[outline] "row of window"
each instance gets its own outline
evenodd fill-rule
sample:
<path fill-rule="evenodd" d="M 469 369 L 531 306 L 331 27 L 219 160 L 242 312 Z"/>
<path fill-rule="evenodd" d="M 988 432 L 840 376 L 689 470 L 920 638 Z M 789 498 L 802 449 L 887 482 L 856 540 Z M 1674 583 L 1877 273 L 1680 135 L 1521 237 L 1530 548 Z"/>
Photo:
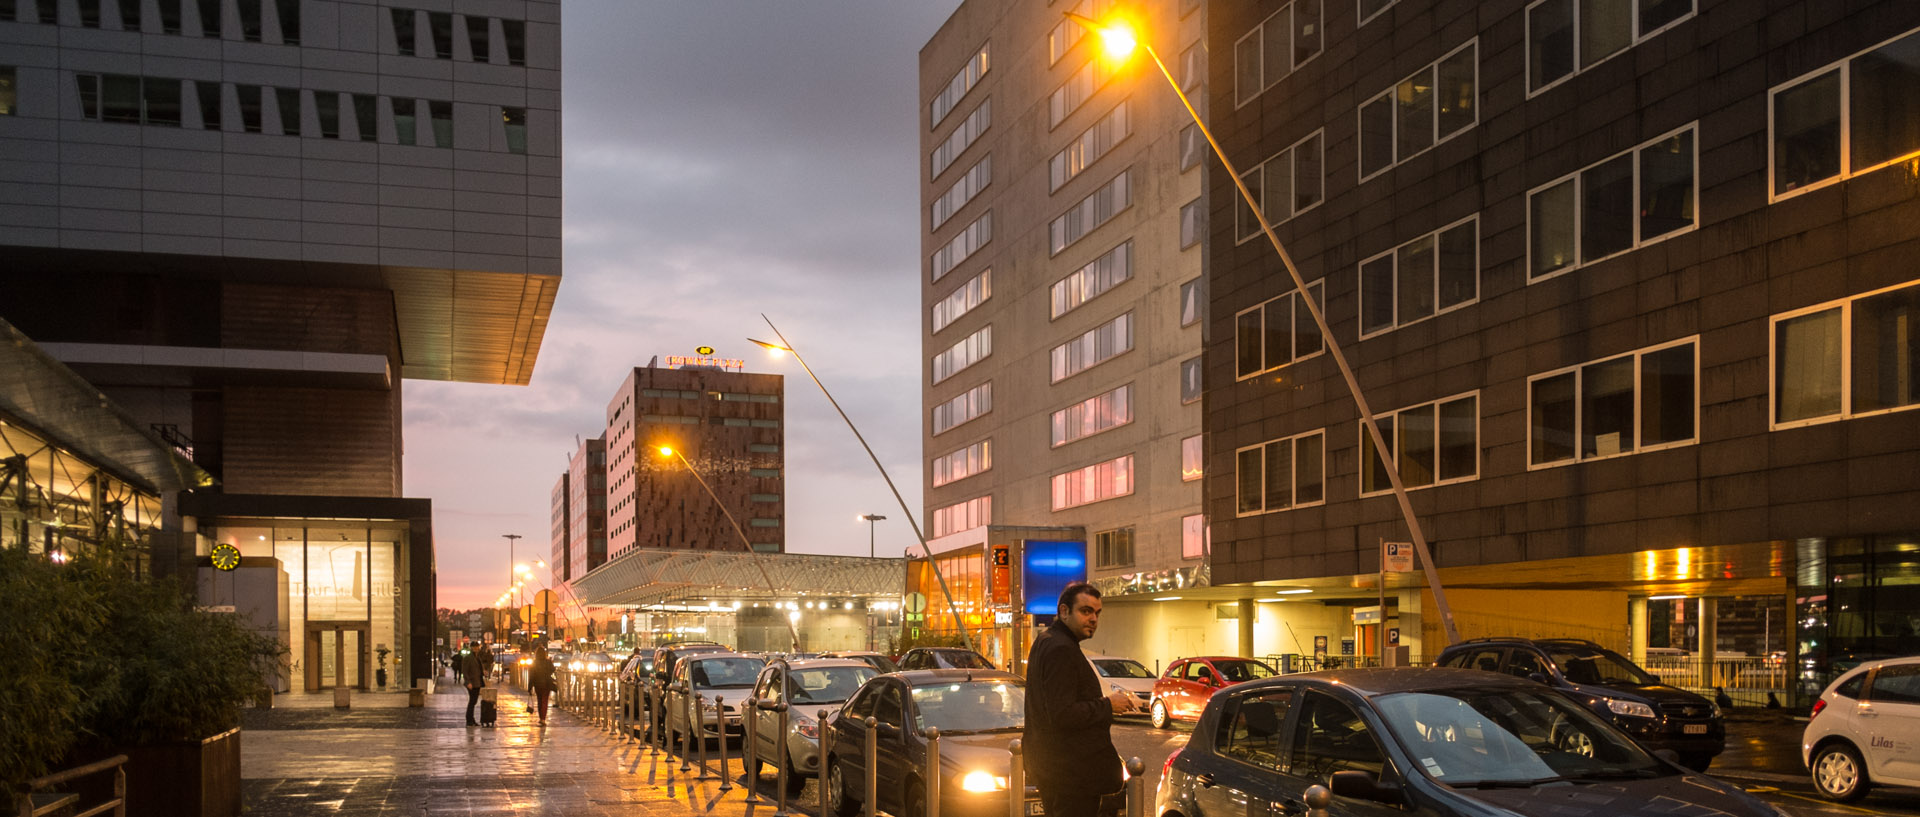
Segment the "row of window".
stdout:
<path fill-rule="evenodd" d="M 1058 511 L 1133 494 L 1133 455 L 1127 454 L 1114 459 L 1094 464 L 1053 476 L 1051 480 L 1051 510 Z"/>
<path fill-rule="evenodd" d="M 990 412 L 992 408 L 992 381 L 988 380 L 934 407 L 931 412 L 933 432 L 936 436 Z"/>
<path fill-rule="evenodd" d="M 932 358 L 932 382 L 937 384 L 982 360 L 992 353 L 992 325 L 988 324 Z"/>
<path fill-rule="evenodd" d="M 1128 239 L 1050 286 L 1051 318 L 1056 319 L 1131 278 L 1133 273 L 1132 240 Z"/>
<path fill-rule="evenodd" d="M 976 196 L 991 182 L 991 154 L 984 156 L 937 198 L 932 203 L 930 217 L 930 229 L 936 230 Z"/>
<path fill-rule="evenodd" d="M 502 44 L 502 56 L 507 64 L 518 66 L 525 65 L 526 24 L 524 20 L 482 17 L 473 15 L 399 8 L 390 8 L 389 20 L 399 56 L 430 56 L 440 59 L 454 59 L 455 28 L 465 30 L 469 46 L 469 58 L 476 62 L 493 62 L 494 53 L 491 44 L 496 41 Z M 499 24 L 499 36 L 493 34 L 495 21 Z M 426 26 L 419 25 L 421 16 L 426 17 Z M 420 39 L 423 34 L 429 38 L 424 42 Z M 456 17 L 462 18 L 456 26 Z"/>
<path fill-rule="evenodd" d="M 1526 8 L 1528 59 L 1528 93 L 1530 97 L 1602 62 L 1694 15 L 1694 0 L 1538 0 Z"/>
<path fill-rule="evenodd" d="M 1058 447 L 1129 423 L 1133 421 L 1131 383 L 1052 412 L 1050 417 L 1051 447 Z"/>
<path fill-rule="evenodd" d="M 931 514 L 931 536 L 938 537 L 988 524 L 991 520 L 992 497 L 988 495 L 974 498 L 936 509 Z"/>
<path fill-rule="evenodd" d="M 1076 338 L 1053 348 L 1050 352 L 1051 382 L 1056 383 L 1133 349 L 1134 340 L 1132 312 L 1127 312 L 1106 323 L 1089 330 Z"/>
<path fill-rule="evenodd" d="M 1109 82 L 1113 76 L 1113 62 L 1095 57 L 1090 60 L 1049 95 L 1049 128 L 1058 127 L 1062 122 Z"/>
<path fill-rule="evenodd" d="M 1094 532 L 1088 548 L 1093 552 L 1093 563 L 1096 568 L 1119 568 L 1131 566 L 1135 563 L 1135 530 L 1132 525 Z M 991 495 L 934 509 L 931 513 L 933 536 L 940 536 L 991 523 Z M 1181 517 L 1181 558 L 1189 560 L 1204 558 L 1210 547 L 1210 531 L 1201 513 Z"/>
<path fill-rule="evenodd" d="M 1057 255 L 1084 236 L 1103 225 L 1131 206 L 1132 202 L 1130 181 L 1131 169 L 1126 169 L 1049 223 L 1049 237 L 1050 255 Z"/>
<path fill-rule="evenodd" d="M 992 467 L 991 440 L 984 440 L 932 459 L 932 483 L 935 488 L 984 472 Z"/>
<path fill-rule="evenodd" d="M 1261 214 L 1270 225 L 1276 225 L 1317 206 L 1324 200 L 1324 147 L 1323 130 L 1315 132 L 1240 174 L 1247 191 L 1260 206 Z M 1236 241 L 1243 242 L 1262 235 L 1260 224 L 1243 196 L 1236 196 Z"/>
<path fill-rule="evenodd" d="M 1322 52 L 1321 0 L 1296 0 L 1283 6 L 1256 25 L 1235 43 L 1235 106 L 1246 104 Z"/>
<path fill-rule="evenodd" d="M 991 97 L 981 103 L 940 145 L 936 146 L 929 157 L 930 180 L 936 178 L 942 173 L 991 126 Z"/>
<path fill-rule="evenodd" d="M 938 281 L 960 263 L 975 253 L 992 238 L 992 211 L 988 210 L 965 228 L 947 244 L 936 250 L 930 258 L 931 280 Z"/>
<path fill-rule="evenodd" d="M 182 34 L 189 29 L 198 31 L 202 37 L 221 38 L 226 30 L 236 30 L 227 24 L 229 9 L 242 39 L 252 42 L 270 42 L 267 33 L 278 34 L 280 44 L 297 45 L 300 41 L 300 0 L 196 0 L 190 3 L 179 0 L 155 0 L 157 16 L 149 19 L 143 12 L 143 0 L 76 0 L 77 17 L 67 23 L 89 28 L 170 34 Z M 59 25 L 59 0 L 0 0 L 0 20 Z"/>
<path fill-rule="evenodd" d="M 955 290 L 932 307 L 932 318 L 933 332 L 938 333 L 957 319 L 980 305 L 991 296 L 991 270 L 985 270 L 959 286 Z"/>
<path fill-rule="evenodd" d="M 1359 111 L 1359 179 L 1364 182 L 1477 124 L 1477 39 L 1460 47 L 1361 104 Z"/>
<path fill-rule="evenodd" d="M 930 128 L 937 127 L 967 93 L 978 84 L 990 68 L 989 45 L 983 45 L 977 53 L 951 78 L 946 86 L 929 104 Z"/>
<path fill-rule="evenodd" d="M 702 424 L 726 427 L 780 428 L 780 421 L 771 419 L 756 419 L 712 416 L 703 418 L 699 416 L 656 414 L 641 414 L 640 422 L 673 425 L 698 425 Z"/>
<path fill-rule="evenodd" d="M 640 391 L 643 397 L 696 400 L 707 399 L 718 401 L 753 402 L 775 404 L 781 402 L 778 394 L 667 389 L 645 388 Z"/>
<path fill-rule="evenodd" d="M 1129 112 L 1129 100 L 1123 98 L 1110 112 L 1090 126 L 1050 159 L 1049 164 L 1050 192 L 1055 192 L 1109 152 L 1132 133 Z"/>

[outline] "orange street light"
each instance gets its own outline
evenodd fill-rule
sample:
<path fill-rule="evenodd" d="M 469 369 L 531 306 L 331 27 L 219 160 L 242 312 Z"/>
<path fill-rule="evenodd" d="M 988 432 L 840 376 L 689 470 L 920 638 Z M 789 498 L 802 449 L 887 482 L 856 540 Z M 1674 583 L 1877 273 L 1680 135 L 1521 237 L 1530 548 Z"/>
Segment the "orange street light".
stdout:
<path fill-rule="evenodd" d="M 1137 39 L 1130 25 L 1121 20 L 1105 25 L 1079 14 L 1064 12 L 1067 18 L 1100 35 L 1108 53 L 1121 59 L 1130 54 L 1136 44 L 1147 53 L 1185 107 L 1200 134 L 1204 137 L 1246 203 L 1289 274 L 1298 292 L 1307 293 L 1306 283 L 1293 260 L 1278 238 L 1260 205 L 1185 93 L 1152 46 Z M 1449 643 L 1459 643 L 1459 635 L 1422 530 L 1414 513 L 1397 464 L 1383 453 L 1378 455 L 1386 473 L 1439 609 Z M 1357 406 L 1361 421 L 1378 452 L 1391 451 L 1359 384 L 1318 303 L 1310 296 L 1298 300 L 1306 305 Z"/>
<path fill-rule="evenodd" d="M 698 482 L 715 504 L 724 514 L 743 544 L 770 591 L 777 593 L 778 591 L 760 558 L 759 554 L 731 511 L 720 499 L 700 473 L 685 456 L 668 445 L 660 445 L 656 447 L 661 457 L 677 459 Z M 792 643 L 792 651 L 800 651 L 801 645 L 792 621 L 788 621 L 788 628 Z"/>

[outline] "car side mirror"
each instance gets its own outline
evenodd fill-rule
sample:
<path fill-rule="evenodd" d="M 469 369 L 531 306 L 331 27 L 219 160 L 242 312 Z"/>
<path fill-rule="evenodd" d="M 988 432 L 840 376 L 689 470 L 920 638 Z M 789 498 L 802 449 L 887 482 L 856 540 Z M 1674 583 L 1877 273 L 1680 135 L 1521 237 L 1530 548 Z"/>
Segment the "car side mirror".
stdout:
<path fill-rule="evenodd" d="M 1397 806 L 1404 805 L 1405 800 L 1400 783 L 1391 781 L 1383 781 L 1368 772 L 1350 770 L 1334 772 L 1329 782 L 1332 793 L 1339 796 L 1361 799 Z"/>
<path fill-rule="evenodd" d="M 1535 671 L 1527 674 L 1528 679 L 1544 685 L 1549 683 L 1549 679 L 1544 673 Z"/>

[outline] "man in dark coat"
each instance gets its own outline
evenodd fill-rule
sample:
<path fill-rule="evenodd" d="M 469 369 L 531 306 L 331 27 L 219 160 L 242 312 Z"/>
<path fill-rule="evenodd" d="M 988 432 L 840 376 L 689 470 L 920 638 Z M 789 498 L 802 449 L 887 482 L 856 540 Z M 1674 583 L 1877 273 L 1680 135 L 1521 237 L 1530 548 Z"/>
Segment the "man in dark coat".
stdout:
<path fill-rule="evenodd" d="M 469 699 L 466 712 L 466 725 L 477 726 L 474 710 L 486 681 L 484 666 L 480 654 L 482 648 L 473 642 L 468 642 L 467 649 L 463 649 L 459 661 L 459 674 L 469 693 Z"/>
<path fill-rule="evenodd" d="M 1047 817 L 1093 817 L 1100 813 L 1101 796 L 1118 792 L 1123 786 L 1122 763 L 1111 739 L 1110 728 L 1115 715 L 1135 711 L 1134 699 L 1129 693 L 1117 690 L 1103 696 L 1103 687 L 1078 643 L 1094 635 L 1102 607 L 1100 591 L 1083 581 L 1068 586 L 1059 598 L 1057 617 L 1035 641 L 1028 657 L 1023 755 L 1027 774 L 1038 788 Z"/>

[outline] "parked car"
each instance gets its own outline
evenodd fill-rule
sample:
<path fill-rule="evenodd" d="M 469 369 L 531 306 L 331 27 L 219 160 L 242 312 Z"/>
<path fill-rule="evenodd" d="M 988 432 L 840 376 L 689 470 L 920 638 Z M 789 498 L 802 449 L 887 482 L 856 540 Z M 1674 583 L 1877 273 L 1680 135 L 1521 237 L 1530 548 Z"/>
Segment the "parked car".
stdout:
<path fill-rule="evenodd" d="M 731 653 L 698 653 L 684 657 L 674 667 L 669 689 L 665 696 L 666 710 L 665 721 L 669 736 L 678 741 L 680 734 L 692 731 L 688 696 L 698 696 L 700 727 L 695 736 L 701 740 L 744 735 L 741 712 L 745 699 L 751 696 L 757 675 L 765 664 L 764 659 Z M 716 696 L 725 699 L 716 703 Z"/>
<path fill-rule="evenodd" d="M 1846 803 L 1861 798 L 1875 785 L 1920 786 L 1920 656 L 1866 662 L 1839 677 L 1817 698 L 1803 734 L 1802 753 L 1816 789 L 1825 798 Z"/>
<path fill-rule="evenodd" d="M 718 642 L 701 640 L 673 641 L 652 648 L 651 674 L 650 679 L 656 683 L 652 686 L 663 685 L 669 681 L 677 661 L 689 655 L 727 653 L 732 652 L 731 648 Z M 642 687 L 641 703 L 644 709 L 657 709 L 662 703 L 655 700 L 654 690 L 650 687 Z"/>
<path fill-rule="evenodd" d="M 1156 678 L 1152 671 L 1139 662 L 1130 658 L 1091 654 L 1087 658 L 1102 681 L 1108 685 L 1109 691 L 1124 691 L 1136 696 L 1139 712 L 1145 713 L 1150 709 Z"/>
<path fill-rule="evenodd" d="M 1572 694 L 1652 750 L 1668 749 L 1676 753 L 1684 766 L 1703 772 L 1725 748 L 1725 721 L 1719 705 L 1695 693 L 1664 683 L 1623 656 L 1594 642 L 1576 639 L 1481 638 L 1460 642 L 1444 648 L 1435 662 L 1440 666 L 1496 671 L 1544 683 Z"/>
<path fill-rule="evenodd" d="M 789 702 L 786 733 L 782 735 L 777 712 L 760 711 L 751 730 L 760 762 L 778 770 L 782 764 L 786 767 L 789 792 L 797 794 L 803 789 L 807 778 L 817 776 L 820 768 L 819 745 L 821 710 L 836 711 L 868 680 L 880 673 L 872 666 L 860 660 L 821 658 L 787 663 L 769 662 L 760 673 L 752 694 L 759 702 Z"/>
<path fill-rule="evenodd" d="M 820 654 L 819 658 L 840 658 L 858 660 L 870 665 L 878 672 L 883 674 L 896 671 L 900 668 L 891 658 L 879 652 L 865 651 L 829 651 Z"/>
<path fill-rule="evenodd" d="M 897 668 L 901 671 L 950 668 L 955 669 L 997 669 L 987 657 L 972 650 L 960 648 L 934 648 L 923 647 L 911 649 L 900 658 Z"/>
<path fill-rule="evenodd" d="M 611 657 L 605 653 L 595 652 L 574 654 L 566 665 L 568 669 L 574 672 L 589 673 L 603 673 L 613 671 L 616 665 Z"/>
<path fill-rule="evenodd" d="M 866 717 L 876 718 L 876 809 L 905 817 L 926 815 L 926 785 L 923 775 L 927 754 L 927 727 L 940 728 L 940 814 L 950 817 L 1002 817 L 1009 813 L 1010 741 L 1018 738 L 1024 726 L 1025 683 L 1018 675 L 994 670 L 942 670 L 889 673 L 869 680 L 830 723 L 831 733 L 826 782 L 829 808 L 840 817 L 850 817 L 860 810 L 864 793 Z M 1027 786 L 1024 814 L 1038 813 L 1037 791 Z"/>
<path fill-rule="evenodd" d="M 1232 656 L 1208 656 L 1179 659 L 1170 664 L 1164 675 L 1153 683 L 1149 717 L 1154 728 L 1169 728 L 1174 720 L 1191 720 L 1197 718 L 1215 691 L 1229 685 L 1271 677 L 1278 673 L 1259 660 Z"/>
<path fill-rule="evenodd" d="M 1522 678 L 1476 670 L 1401 667 L 1344 669 L 1282 676 L 1235 686 L 1210 698 L 1189 743 L 1169 759 L 1156 795 L 1155 815 L 1191 817 L 1304 814 L 1304 790 L 1317 783 L 1332 790 L 1329 817 L 1478 817 L 1497 813 L 1525 817 L 1560 817 L 1575 812 L 1599 815 L 1710 814 L 1722 817 L 1777 817 L 1778 812 L 1735 786 L 1687 770 L 1653 754 L 1607 720 L 1563 694 Z"/>

